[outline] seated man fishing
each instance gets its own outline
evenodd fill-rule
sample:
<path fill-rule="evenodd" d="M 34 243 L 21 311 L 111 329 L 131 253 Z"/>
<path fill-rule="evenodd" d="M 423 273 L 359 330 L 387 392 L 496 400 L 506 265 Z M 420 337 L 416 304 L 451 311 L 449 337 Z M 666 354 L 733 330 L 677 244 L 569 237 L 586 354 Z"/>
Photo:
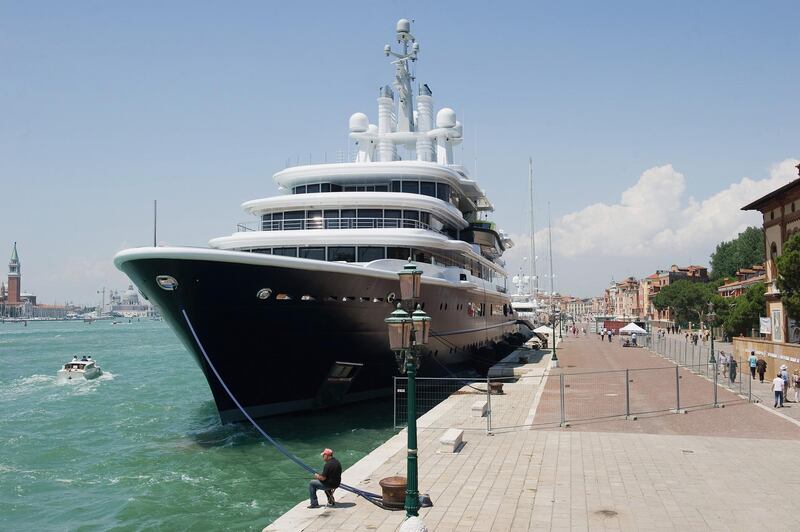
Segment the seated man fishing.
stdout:
<path fill-rule="evenodd" d="M 328 501 L 327 507 L 335 507 L 335 501 L 333 491 L 340 486 L 342 469 L 340 462 L 334 457 L 331 449 L 327 448 L 322 451 L 321 455 L 325 463 L 322 473 L 314 473 L 314 479 L 309 482 L 309 486 L 310 504 L 307 508 L 320 508 L 316 493 L 320 489 L 324 490 Z"/>

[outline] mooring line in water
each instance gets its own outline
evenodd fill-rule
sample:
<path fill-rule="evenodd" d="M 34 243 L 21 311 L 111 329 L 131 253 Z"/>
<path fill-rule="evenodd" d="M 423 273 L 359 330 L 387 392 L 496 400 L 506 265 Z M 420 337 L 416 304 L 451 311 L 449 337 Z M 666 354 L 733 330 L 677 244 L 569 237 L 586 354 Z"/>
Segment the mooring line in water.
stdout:
<path fill-rule="evenodd" d="M 184 308 L 181 308 L 181 312 L 203 356 L 219 382 L 228 395 L 242 413 L 261 435 L 271 443 L 276 449 L 293 462 L 310 473 L 318 473 L 315 469 L 304 462 L 298 457 L 284 447 L 261 428 L 243 407 L 236 398 L 218 372 L 207 353 L 203 345 L 194 329 L 190 320 Z M 393 510 L 402 510 L 402 508 L 395 508 L 384 506 L 381 495 L 362 490 L 342 483 L 338 487 L 362 497 L 366 500 L 384 509 Z"/>

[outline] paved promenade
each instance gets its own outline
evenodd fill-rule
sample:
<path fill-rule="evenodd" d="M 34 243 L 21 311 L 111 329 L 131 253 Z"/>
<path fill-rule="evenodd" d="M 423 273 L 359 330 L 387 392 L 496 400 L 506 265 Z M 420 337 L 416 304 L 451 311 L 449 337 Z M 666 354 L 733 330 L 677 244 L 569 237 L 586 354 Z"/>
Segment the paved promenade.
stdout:
<path fill-rule="evenodd" d="M 420 490 L 430 494 L 435 506 L 420 512 L 429 530 L 443 531 L 635 529 L 728 530 L 800 530 L 800 514 L 787 502 L 800 492 L 800 426 L 724 390 L 718 391 L 726 408 L 690 407 L 685 415 L 661 410 L 668 404 L 661 400 L 674 384 L 674 365 L 644 349 L 627 349 L 592 336 L 567 339 L 558 350 L 564 372 L 633 368 L 667 367 L 652 374 L 673 374 L 673 380 L 647 377 L 648 369 L 635 378 L 637 404 L 652 402 L 654 412 L 635 421 L 616 418 L 573 422 L 568 429 L 551 423 L 553 403 L 547 396 L 558 390 L 558 369 L 544 376 L 534 368 L 519 383 L 506 385 L 506 395 L 492 398 L 493 426 L 500 427 L 492 437 L 485 434 L 485 420 L 470 418 L 469 405 L 476 397 L 471 394 L 455 395 L 419 420 Z M 265 530 L 397 530 L 404 518 L 403 512 L 387 512 L 340 490 L 337 495 L 341 508 L 307 510 L 305 500 Z M 378 481 L 386 476 L 405 475 L 405 431 L 344 472 L 344 482 L 379 493 Z M 708 380 L 681 369 L 681 384 L 688 402 L 707 402 Z M 439 436 L 447 426 L 466 428 L 463 448 L 457 454 L 437 454 Z M 618 383 L 599 380 L 595 397 L 583 389 L 585 405 L 617 398 L 609 389 Z"/>

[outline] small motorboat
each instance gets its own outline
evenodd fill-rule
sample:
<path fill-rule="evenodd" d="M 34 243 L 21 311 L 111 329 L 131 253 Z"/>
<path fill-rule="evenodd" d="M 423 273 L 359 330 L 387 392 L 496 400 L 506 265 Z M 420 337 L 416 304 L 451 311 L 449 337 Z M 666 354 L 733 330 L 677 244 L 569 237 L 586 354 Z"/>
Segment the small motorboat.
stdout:
<path fill-rule="evenodd" d="M 84 356 L 80 359 L 74 355 L 72 360 L 64 365 L 62 369 L 58 370 L 57 377 L 59 381 L 76 380 L 90 380 L 98 377 L 102 375 L 102 370 L 90 356 Z"/>

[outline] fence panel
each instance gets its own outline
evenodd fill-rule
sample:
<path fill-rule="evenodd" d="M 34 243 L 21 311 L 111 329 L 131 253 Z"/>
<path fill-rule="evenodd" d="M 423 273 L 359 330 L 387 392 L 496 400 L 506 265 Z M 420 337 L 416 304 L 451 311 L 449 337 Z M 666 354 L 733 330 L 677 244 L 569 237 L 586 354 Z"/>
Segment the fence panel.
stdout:
<path fill-rule="evenodd" d="M 454 378 L 425 378 L 416 377 L 417 398 L 416 403 L 417 419 L 437 406 L 450 396 L 455 395 L 463 396 L 452 402 L 451 408 L 465 417 L 469 417 L 471 407 L 475 399 L 486 399 L 486 380 Z M 401 428 L 406 426 L 408 422 L 407 410 L 408 406 L 407 399 L 407 377 L 396 377 L 394 391 L 394 422 L 396 428 Z"/>
<path fill-rule="evenodd" d="M 676 409 L 677 401 L 676 366 L 671 367 L 634 369 L 629 370 L 630 406 L 631 414 L 635 415 L 668 411 Z"/>
<path fill-rule="evenodd" d="M 625 370 L 563 374 L 563 390 L 564 416 L 566 422 L 622 416 L 626 414 Z"/>
<path fill-rule="evenodd" d="M 689 375 L 689 372 L 704 378 L 684 378 L 680 380 L 681 408 L 684 409 L 702 407 L 713 405 L 714 401 L 714 388 L 713 377 L 714 367 L 705 362 L 686 366 L 680 369 L 681 375 Z"/>

